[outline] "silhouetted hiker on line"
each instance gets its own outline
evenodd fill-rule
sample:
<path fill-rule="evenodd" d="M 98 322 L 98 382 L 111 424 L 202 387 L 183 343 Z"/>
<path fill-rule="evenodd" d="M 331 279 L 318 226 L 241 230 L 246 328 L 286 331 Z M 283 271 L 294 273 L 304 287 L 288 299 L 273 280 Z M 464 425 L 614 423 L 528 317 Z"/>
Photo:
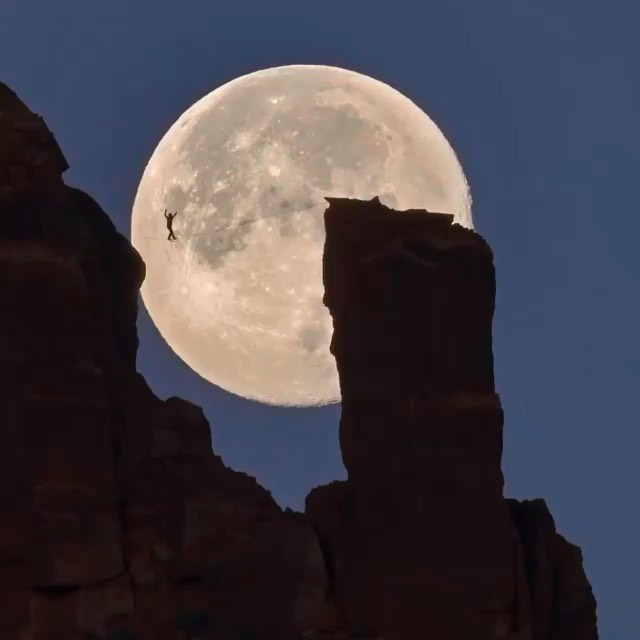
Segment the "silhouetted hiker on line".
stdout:
<path fill-rule="evenodd" d="M 169 231 L 168 239 L 169 241 L 177 239 L 174 233 L 173 228 L 173 220 L 177 214 L 177 212 L 173 213 L 168 213 L 165 208 L 164 215 L 167 221 L 167 228 Z"/>

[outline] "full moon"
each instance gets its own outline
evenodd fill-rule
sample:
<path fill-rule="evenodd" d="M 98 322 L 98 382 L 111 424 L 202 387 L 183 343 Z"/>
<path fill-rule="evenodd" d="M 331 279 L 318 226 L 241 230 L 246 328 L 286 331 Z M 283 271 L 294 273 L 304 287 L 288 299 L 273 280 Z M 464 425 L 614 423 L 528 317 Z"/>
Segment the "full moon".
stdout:
<path fill-rule="evenodd" d="M 132 242 L 147 265 L 147 275 L 140 293 L 152 320 L 173 351 L 201 377 L 234 394 L 271 405 L 302 406 L 330 404 L 341 400 L 336 365 L 329 351 L 332 321 L 323 303 L 322 267 L 325 197 L 347 197 L 369 200 L 378 195 L 383 203 L 396 209 L 422 209 L 453 214 L 455 222 L 471 228 L 471 201 L 466 180 L 454 151 L 433 121 L 408 98 L 384 83 L 352 71 L 326 66 L 294 65 L 258 71 L 236 79 L 211 92 L 184 112 L 162 138 L 146 166 L 137 192 L 132 213 Z M 176 240 L 169 241 L 164 209 L 177 213 L 173 223 Z"/>

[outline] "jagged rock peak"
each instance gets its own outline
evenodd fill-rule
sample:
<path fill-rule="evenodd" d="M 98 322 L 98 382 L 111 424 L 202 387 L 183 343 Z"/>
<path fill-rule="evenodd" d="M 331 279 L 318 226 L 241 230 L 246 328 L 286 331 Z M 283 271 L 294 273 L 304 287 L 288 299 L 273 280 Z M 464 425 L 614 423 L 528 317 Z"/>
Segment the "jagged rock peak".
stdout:
<path fill-rule="evenodd" d="M 0 201 L 14 196 L 38 183 L 60 183 L 62 174 L 67 170 L 69 166 L 58 144 L 42 117 L 33 113 L 7 85 L 0 82 L 0 167 Z"/>

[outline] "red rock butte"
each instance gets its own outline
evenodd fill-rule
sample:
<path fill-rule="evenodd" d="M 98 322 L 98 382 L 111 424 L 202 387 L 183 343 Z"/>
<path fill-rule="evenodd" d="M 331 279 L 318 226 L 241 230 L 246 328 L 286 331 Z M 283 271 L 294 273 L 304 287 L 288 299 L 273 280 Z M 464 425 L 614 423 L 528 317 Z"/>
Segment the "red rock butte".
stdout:
<path fill-rule="evenodd" d="M 325 300 L 335 323 L 331 348 L 338 366 L 343 401 L 339 443 L 349 478 L 310 491 L 304 514 L 281 509 L 255 479 L 227 467 L 212 450 L 210 429 L 201 409 L 180 398 L 158 399 L 136 369 L 138 291 L 146 273 L 141 258 L 94 200 L 61 180 L 68 165 L 49 128 L 0 82 L 0 369 L 3 417 L 0 426 L 0 634 L 1 640 L 246 640 L 342 639 L 531 640 L 597 640 L 596 603 L 583 569 L 580 550 L 558 534 L 544 500 L 519 501 L 504 499 L 501 467 L 503 414 L 494 386 L 491 326 L 494 308 L 495 278 L 491 248 L 478 234 L 452 223 L 451 215 L 392 211 L 374 201 L 328 199 L 324 264 Z"/>

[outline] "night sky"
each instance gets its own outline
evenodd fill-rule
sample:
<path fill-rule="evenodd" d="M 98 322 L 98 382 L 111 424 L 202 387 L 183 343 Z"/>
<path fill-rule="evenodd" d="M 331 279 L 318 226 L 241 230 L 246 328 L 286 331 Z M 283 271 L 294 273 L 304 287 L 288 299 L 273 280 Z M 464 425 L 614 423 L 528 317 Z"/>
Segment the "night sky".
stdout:
<path fill-rule="evenodd" d="M 447 0 L 442 2 L 333 0 L 306 2 L 122 0 L 88 1 L 0 0 L 0 77 L 52 128 L 71 166 L 65 181 L 90 193 L 110 215 L 120 231 L 129 238 L 131 207 L 146 162 L 165 131 L 191 103 L 235 77 L 262 68 L 286 64 L 329 64 L 359 71 L 392 85 L 426 110 L 451 141 L 466 172 L 473 193 L 475 225 L 495 249 L 498 286 L 494 339 L 497 386 L 506 411 L 504 468 L 507 495 L 520 498 L 542 496 L 547 500 L 562 534 L 582 547 L 587 572 L 599 603 L 600 633 L 603 640 L 633 640 L 640 637 L 640 551 L 638 395 L 640 364 L 637 236 L 640 232 L 637 198 L 640 157 L 640 84 L 638 80 L 640 4 L 633 0 Z M 256 404 L 225 393 L 196 376 L 165 344 L 141 306 L 139 368 L 160 397 L 178 395 L 202 406 L 212 425 L 214 450 L 231 466 L 255 475 L 281 505 L 302 510 L 306 493 L 315 485 L 345 477 L 337 441 L 339 406 L 316 409 L 280 409 Z"/>

